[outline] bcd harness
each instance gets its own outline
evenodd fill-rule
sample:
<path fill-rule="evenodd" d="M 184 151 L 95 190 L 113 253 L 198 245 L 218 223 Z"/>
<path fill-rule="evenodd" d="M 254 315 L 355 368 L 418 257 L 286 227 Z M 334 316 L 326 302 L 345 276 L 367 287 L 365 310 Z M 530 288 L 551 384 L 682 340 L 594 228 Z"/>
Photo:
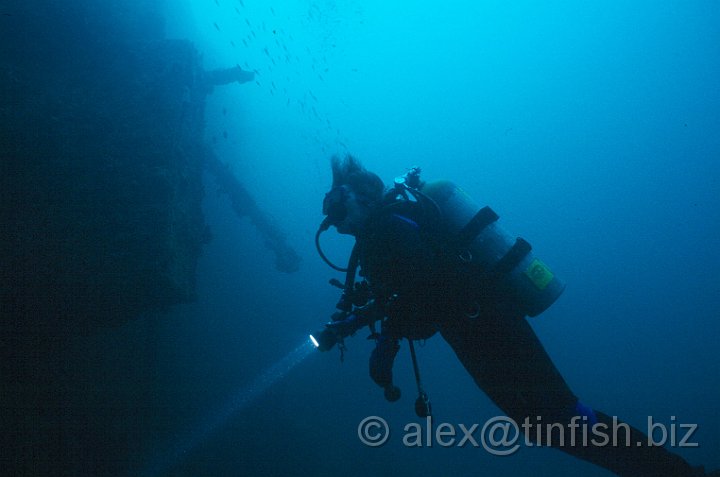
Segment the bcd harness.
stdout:
<path fill-rule="evenodd" d="M 461 270 L 467 278 L 467 291 L 471 295 L 488 286 L 498 287 L 522 304 L 524 313 L 534 317 L 555 301 L 565 287 L 544 264 L 532 256 L 530 243 L 521 238 L 512 239 L 496 223 L 500 217 L 488 206 L 480 208 L 462 191 L 449 183 L 436 183 L 426 184 L 420 180 L 420 169 L 414 166 L 405 175 L 395 179 L 394 186 L 376 207 L 373 217 L 392 216 L 414 224 L 423 237 L 432 241 L 439 250 L 446 266 Z M 344 339 L 367 325 L 370 331 L 369 339 L 378 339 L 375 322 L 388 320 L 384 312 L 398 296 L 391 293 L 389 297 L 378 297 L 365 279 L 356 283 L 356 275 L 361 261 L 358 240 L 354 245 L 346 268 L 339 267 L 330 262 L 321 250 L 319 236 L 334 223 L 330 215 L 335 209 L 323 205 L 327 216 L 315 235 L 315 243 L 321 257 L 331 268 L 346 273 L 344 284 L 334 279 L 329 282 L 343 291 L 331 321 L 318 336 L 317 347 L 324 351 L 337 344 L 343 360 L 345 348 Z M 413 339 L 405 336 L 408 340 L 418 392 L 416 411 L 421 418 L 430 415 L 430 403 L 422 386 Z M 406 216 L 409 207 L 413 210 L 412 218 Z M 331 191 L 326 197 L 343 192 Z M 477 314 L 467 313 L 467 317 L 474 318 Z"/>

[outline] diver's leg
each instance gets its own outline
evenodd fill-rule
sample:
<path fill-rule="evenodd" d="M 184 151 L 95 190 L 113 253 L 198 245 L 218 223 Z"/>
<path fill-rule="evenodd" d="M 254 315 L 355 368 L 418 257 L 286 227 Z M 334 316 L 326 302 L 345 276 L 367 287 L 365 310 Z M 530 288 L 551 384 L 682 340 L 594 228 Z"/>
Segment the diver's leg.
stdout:
<path fill-rule="evenodd" d="M 495 311 L 474 319 L 463 317 L 445 320 L 439 330 L 477 384 L 505 413 L 521 426 L 527 417 L 531 424 L 569 423 L 572 417 L 588 413 L 600 423 L 612 425 L 612 420 L 607 415 L 588 409 L 583 413 L 575 396 L 553 363 L 525 318 L 515 313 Z M 605 468 L 621 476 L 646 477 L 694 476 L 694 470 L 681 458 L 660 447 L 647 447 L 647 437 L 641 432 L 629 426 L 631 448 L 625 445 L 624 433 L 619 432 L 619 446 L 593 446 L 591 441 L 586 447 L 582 441 L 570 444 L 566 438 L 566 445 L 558 448 L 570 454 Z M 529 439 L 534 440 L 535 430 L 531 429 Z M 640 447 L 635 446 L 636 442 L 646 443 Z M 590 430 L 588 441 L 592 439 Z"/>
<path fill-rule="evenodd" d="M 693 468 L 684 459 L 662 447 L 648 445 L 648 436 L 635 428 L 617 420 L 599 411 L 595 411 L 598 423 L 604 425 L 604 431 L 611 442 L 604 446 L 582 445 L 561 449 L 582 459 L 601 465 L 621 476 L 658 477 L 700 477 L 706 475 L 701 468 Z"/>
<path fill-rule="evenodd" d="M 376 347 L 372 352 L 369 361 L 369 369 L 372 380 L 381 387 L 383 388 L 386 399 L 391 402 L 397 401 L 400 397 L 400 389 L 393 384 L 393 364 L 400 347 L 397 339 L 393 339 L 381 334 L 376 341 Z"/>
<path fill-rule="evenodd" d="M 472 319 L 464 316 L 447 320 L 440 325 L 440 333 L 453 349 L 461 362 L 480 388 L 510 417 L 535 417 L 537 409 L 554 416 L 566 414 L 566 410 L 575 406 L 577 399 L 545 351 L 534 332 L 522 316 L 489 312 Z"/>

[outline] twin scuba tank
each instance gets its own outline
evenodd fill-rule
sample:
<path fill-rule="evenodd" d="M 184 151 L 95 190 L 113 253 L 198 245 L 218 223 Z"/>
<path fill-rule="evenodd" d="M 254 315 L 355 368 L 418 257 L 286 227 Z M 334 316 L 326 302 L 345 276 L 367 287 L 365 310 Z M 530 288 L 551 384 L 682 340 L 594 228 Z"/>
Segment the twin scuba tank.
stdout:
<path fill-rule="evenodd" d="M 501 292 L 508 295 L 520 308 L 525 315 L 532 317 L 539 315 L 555 302 L 564 290 L 565 284 L 541 261 L 534 254 L 529 243 L 523 239 L 512 236 L 498 224 L 498 215 L 488 207 L 482 207 L 460 188 L 448 181 L 440 181 L 425 183 L 419 182 L 419 170 L 413 169 L 410 173 L 395 180 L 396 188 L 406 188 L 410 191 L 417 191 L 433 201 L 439 209 L 442 225 L 449 237 L 454 237 L 452 246 L 457 251 L 459 259 L 477 269 L 486 277 L 490 277 Z"/>

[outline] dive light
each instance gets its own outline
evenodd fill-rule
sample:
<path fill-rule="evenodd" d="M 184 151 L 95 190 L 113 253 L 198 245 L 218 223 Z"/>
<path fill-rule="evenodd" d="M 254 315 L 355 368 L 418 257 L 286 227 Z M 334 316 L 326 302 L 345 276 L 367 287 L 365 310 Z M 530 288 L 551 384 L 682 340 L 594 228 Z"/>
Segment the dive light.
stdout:
<path fill-rule="evenodd" d="M 338 337 L 336 333 L 330 329 L 326 328 L 322 330 L 312 334 L 309 336 L 311 341 L 316 348 L 320 351 L 329 351 L 338 341 Z"/>
<path fill-rule="evenodd" d="M 312 334 L 308 336 L 309 337 L 311 341 L 316 348 L 320 348 L 318 347 L 320 346 L 318 342 Z"/>

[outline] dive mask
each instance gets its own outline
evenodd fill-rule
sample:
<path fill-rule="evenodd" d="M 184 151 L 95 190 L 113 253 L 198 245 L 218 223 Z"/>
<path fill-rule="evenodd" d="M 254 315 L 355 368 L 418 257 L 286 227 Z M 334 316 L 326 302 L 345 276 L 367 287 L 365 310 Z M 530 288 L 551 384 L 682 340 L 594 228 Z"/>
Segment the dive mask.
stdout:
<path fill-rule="evenodd" d="M 327 216 L 328 223 L 335 225 L 343 221 L 347 215 L 347 210 L 346 201 L 349 194 L 349 188 L 345 185 L 332 188 L 328 193 L 326 193 L 323 202 L 323 214 Z"/>

